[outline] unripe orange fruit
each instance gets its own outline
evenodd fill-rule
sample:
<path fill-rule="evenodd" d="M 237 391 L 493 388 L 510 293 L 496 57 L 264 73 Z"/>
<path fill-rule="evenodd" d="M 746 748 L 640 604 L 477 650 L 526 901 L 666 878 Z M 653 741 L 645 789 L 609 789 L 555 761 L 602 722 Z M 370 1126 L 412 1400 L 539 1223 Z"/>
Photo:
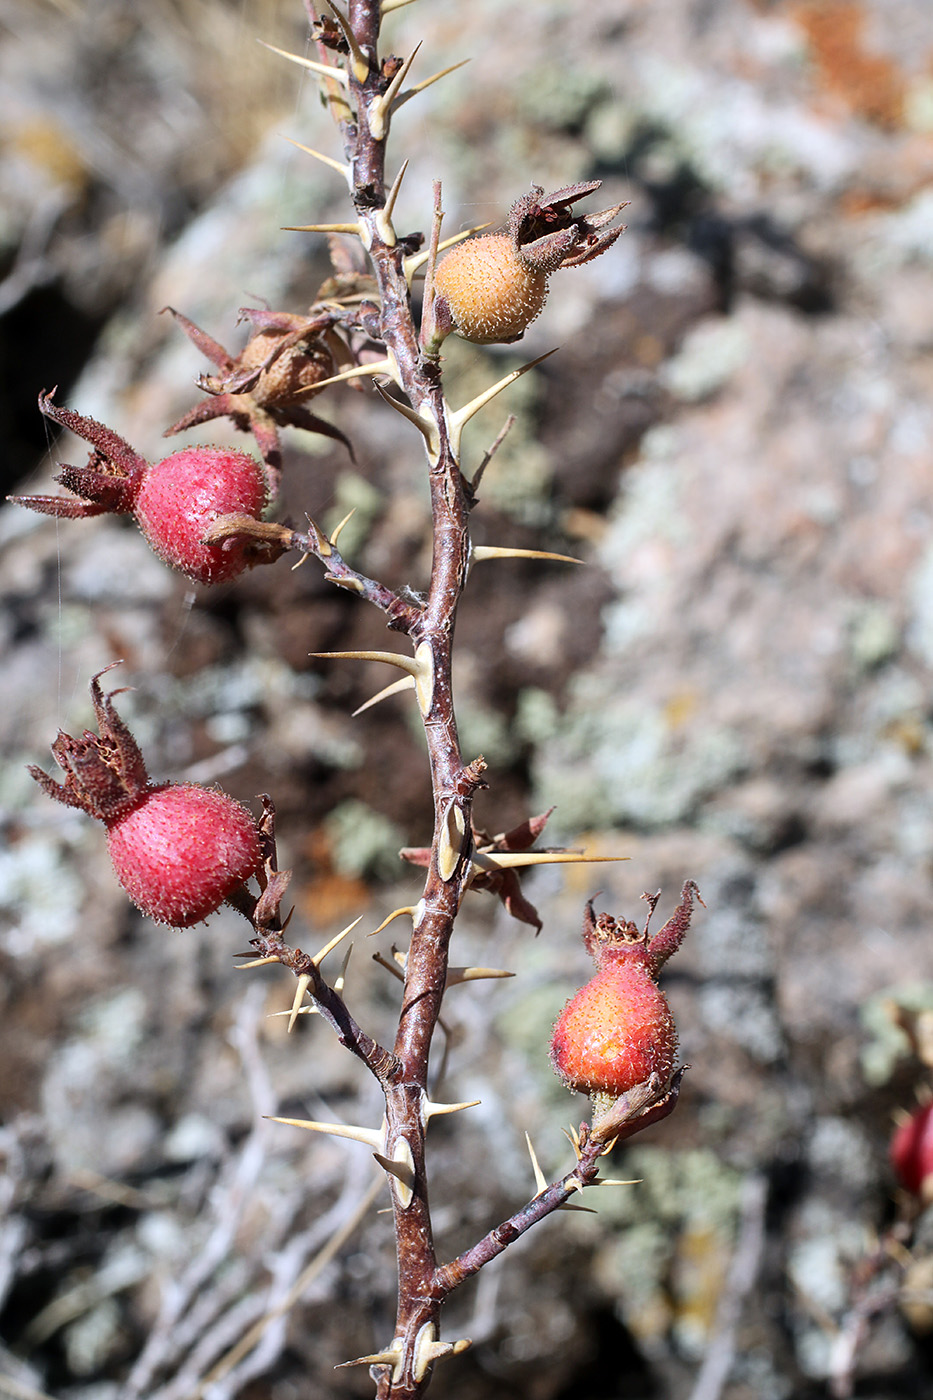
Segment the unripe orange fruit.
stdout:
<path fill-rule="evenodd" d="M 597 975 L 567 1003 L 555 1027 L 550 1054 L 555 1068 L 570 1090 L 616 1098 L 656 1073 L 666 1083 L 674 1069 L 678 1040 L 671 1010 L 648 965 L 648 953 L 640 947 L 641 957 L 618 950 L 607 950 Z"/>
<path fill-rule="evenodd" d="M 531 192 L 512 203 L 505 231 L 471 239 L 452 248 L 437 265 L 434 276 L 434 298 L 427 341 L 433 355 L 445 336 L 455 329 L 463 339 L 480 344 L 518 341 L 546 304 L 549 276 L 559 268 L 582 265 L 609 248 L 623 230 L 608 228 L 623 204 L 590 215 L 574 214 L 572 204 L 600 187 L 600 180 L 564 187 L 545 196 L 542 186 L 532 186 Z"/>
<path fill-rule="evenodd" d="M 466 340 L 480 344 L 507 342 L 519 338 L 543 308 L 547 297 L 548 272 L 533 269 L 521 259 L 510 234 L 500 233 L 471 239 L 452 248 L 437 265 L 435 276 L 435 292 L 445 298 L 459 334 Z"/>
<path fill-rule="evenodd" d="M 631 1090 L 656 1076 L 663 1087 L 673 1080 L 678 1043 L 677 1032 L 667 999 L 656 983 L 662 965 L 677 950 L 689 926 L 694 898 L 701 903 L 695 882 L 684 883 L 681 901 L 670 920 L 649 941 L 648 926 L 659 896 L 644 896 L 649 905 L 648 921 L 641 932 L 634 923 L 604 913 L 596 917 L 592 900 L 587 903 L 583 927 L 583 941 L 597 963 L 597 975 L 568 1001 L 555 1025 L 551 1046 L 552 1064 L 569 1089 L 590 1095 L 598 1114 Z"/>

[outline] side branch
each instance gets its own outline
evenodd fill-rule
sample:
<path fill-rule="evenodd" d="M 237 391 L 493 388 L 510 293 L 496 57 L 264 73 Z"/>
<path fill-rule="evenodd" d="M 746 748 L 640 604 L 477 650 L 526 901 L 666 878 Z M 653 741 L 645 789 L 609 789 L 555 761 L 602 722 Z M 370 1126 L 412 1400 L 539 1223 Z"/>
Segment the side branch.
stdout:
<path fill-rule="evenodd" d="M 684 1071 L 681 1067 L 666 1086 L 654 1075 L 619 1099 L 608 1114 L 594 1120 L 592 1127 L 583 1124 L 575 1138 L 577 1166 L 562 1178 L 544 1189 L 518 1211 L 492 1230 L 475 1245 L 448 1263 L 436 1268 L 429 1295 L 440 1303 L 462 1282 L 476 1273 L 534 1225 L 565 1205 L 574 1194 L 589 1186 L 599 1186 L 599 1159 L 608 1154 L 616 1143 L 659 1121 L 674 1110 Z"/>

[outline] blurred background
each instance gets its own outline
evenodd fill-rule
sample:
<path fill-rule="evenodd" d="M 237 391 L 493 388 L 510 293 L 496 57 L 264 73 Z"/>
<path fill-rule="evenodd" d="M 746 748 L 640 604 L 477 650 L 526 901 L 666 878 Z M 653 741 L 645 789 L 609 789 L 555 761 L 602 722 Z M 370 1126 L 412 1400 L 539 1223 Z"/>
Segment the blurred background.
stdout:
<path fill-rule="evenodd" d="M 486 475 L 474 521 L 477 542 L 557 550 L 584 558 L 584 568 L 499 561 L 474 570 L 459 618 L 458 709 L 465 750 L 491 765 L 477 820 L 495 833 L 557 803 L 545 838 L 629 861 L 525 882 L 545 924 L 539 937 L 479 892 L 465 906 L 452 961 L 505 967 L 516 977 L 452 990 L 436 1055 L 440 1097 L 483 1105 L 432 1127 L 432 1196 L 441 1255 L 456 1254 L 534 1193 L 526 1129 L 550 1178 L 571 1165 L 562 1129 L 587 1111 L 551 1074 L 546 1051 L 554 1016 L 592 969 L 578 936 L 584 901 L 637 918 L 641 891 L 660 888 L 663 919 L 691 877 L 707 902 L 665 979 L 690 1070 L 676 1115 L 614 1155 L 611 1173 L 642 1184 L 602 1191 L 592 1216 L 554 1216 L 454 1297 L 444 1334 L 475 1341 L 434 1383 L 451 1400 L 802 1400 L 928 1396 L 933 1368 L 933 1226 L 898 1189 L 886 1156 L 895 1116 L 928 1092 L 933 984 L 931 401 L 933 366 L 933 11 L 924 0 L 607 0 L 592 6 L 424 0 L 387 17 L 384 50 L 406 55 L 421 39 L 416 80 L 467 56 L 473 61 L 401 110 L 393 129 L 388 173 L 410 157 L 395 224 L 428 231 L 433 178 L 444 180 L 445 232 L 502 218 L 527 187 L 603 179 L 598 207 L 626 198 L 628 231 L 607 256 L 555 278 L 548 307 L 519 346 L 444 346 L 454 404 L 531 357 L 562 347 L 472 424 L 466 457 L 477 462 L 510 409 L 518 421 Z M 218 782 L 246 802 L 270 791 L 279 809 L 282 863 L 294 866 L 295 942 L 311 949 L 362 913 L 361 934 L 418 897 L 419 877 L 396 853 L 430 839 L 424 745 L 407 696 L 349 717 L 387 679 L 378 668 L 311 658 L 317 650 L 388 645 L 381 616 L 288 559 L 207 592 L 166 571 L 127 520 L 59 522 L 5 506 L 1 534 L 0 814 L 0 1116 L 0 1392 L 27 1400 L 311 1400 L 373 1393 L 366 1371 L 332 1368 L 389 1340 L 395 1311 L 389 1203 L 365 1148 L 266 1123 L 269 1113 L 377 1124 L 380 1107 L 365 1074 L 313 1017 L 284 1034 L 294 984 L 274 968 L 235 972 L 245 926 L 231 913 L 182 934 L 139 917 L 113 880 L 100 827 L 42 797 L 24 764 L 51 766 L 49 743 L 90 723 L 89 676 L 119 656 L 127 717 L 156 777 Z M 257 42 L 306 51 L 300 0 L 0 0 L 0 415 L 4 491 L 45 491 L 61 462 L 84 463 L 85 449 L 51 431 L 34 406 L 40 389 L 113 427 L 149 458 L 167 454 L 161 432 L 196 402 L 204 359 L 160 310 L 171 303 L 236 353 L 241 305 L 303 312 L 330 271 L 324 239 L 281 227 L 347 217 L 342 180 L 282 138 L 340 155 L 313 82 Z M 340 545 L 352 562 L 391 585 L 426 585 L 430 545 L 423 458 L 411 432 L 374 395 L 339 386 L 313 403 L 355 447 L 286 429 L 282 515 L 332 526 L 355 507 Z M 352 951 L 345 994 L 364 1027 L 390 1038 L 399 985 L 371 956 L 405 940 L 404 919 Z M 254 445 L 222 422 L 183 439 Z"/>

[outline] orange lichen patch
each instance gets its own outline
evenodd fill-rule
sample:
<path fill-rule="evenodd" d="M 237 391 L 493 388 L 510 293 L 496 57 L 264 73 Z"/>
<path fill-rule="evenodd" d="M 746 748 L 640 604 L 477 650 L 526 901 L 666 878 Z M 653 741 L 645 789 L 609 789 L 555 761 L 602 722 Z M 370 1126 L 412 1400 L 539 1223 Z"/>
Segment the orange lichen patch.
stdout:
<path fill-rule="evenodd" d="M 854 188 L 843 193 L 838 202 L 839 211 L 845 217 L 856 218 L 860 216 L 887 211 L 900 207 L 903 202 L 903 197 L 895 197 L 883 194 L 878 191 L 864 188 Z"/>
<path fill-rule="evenodd" d="M 892 60 L 865 47 L 863 35 L 865 17 L 860 5 L 851 0 L 812 0 L 794 8 L 794 17 L 807 34 L 814 59 L 826 88 L 844 101 L 851 110 L 860 116 L 883 127 L 896 127 L 902 122 L 906 81 Z"/>

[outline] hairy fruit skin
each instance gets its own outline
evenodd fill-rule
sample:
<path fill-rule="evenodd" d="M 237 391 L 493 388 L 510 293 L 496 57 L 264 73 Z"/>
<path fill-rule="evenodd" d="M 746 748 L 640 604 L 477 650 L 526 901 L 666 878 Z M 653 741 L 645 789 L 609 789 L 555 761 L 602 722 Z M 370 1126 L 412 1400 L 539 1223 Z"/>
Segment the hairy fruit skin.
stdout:
<path fill-rule="evenodd" d="M 193 581 L 210 584 L 231 580 L 256 562 L 254 545 L 246 538 L 232 539 L 221 545 L 202 544 L 202 537 L 220 515 L 243 514 L 259 518 L 266 503 L 265 477 L 258 463 L 249 455 L 229 449 L 213 447 L 186 447 L 150 467 L 142 478 L 135 498 L 134 514 L 148 542 L 163 561 L 187 575 Z"/>
<path fill-rule="evenodd" d="M 551 1047 L 552 1064 L 569 1089 L 616 1098 L 656 1073 L 667 1083 L 674 1069 L 677 1049 L 677 1035 L 671 1011 L 644 958 L 607 956 L 594 978 L 567 1003 L 556 1024 Z"/>
<path fill-rule="evenodd" d="M 608 227 L 624 205 L 620 204 L 591 215 L 574 214 L 572 204 L 601 187 L 599 180 L 568 186 L 546 195 L 539 185 L 511 205 L 505 231 L 471 239 L 450 249 L 435 267 L 432 344 L 438 344 L 453 329 L 465 340 L 480 344 L 509 343 L 519 340 L 546 304 L 549 276 L 560 268 L 582 265 L 609 249 L 624 229 Z"/>
<path fill-rule="evenodd" d="M 225 793 L 193 784 L 151 784 L 142 754 L 132 734 L 113 706 L 113 693 L 104 695 L 99 684 L 102 672 L 92 678 L 90 691 L 99 734 L 86 730 L 80 739 L 60 732 L 51 750 L 66 779 L 59 785 L 35 765 L 28 770 L 50 798 L 100 820 L 106 828 L 111 859 L 119 882 L 142 911 L 157 921 L 184 928 L 201 921 L 261 869 L 263 858 L 258 827 L 248 810 Z"/>
<path fill-rule="evenodd" d="M 893 1168 L 902 1186 L 927 1204 L 933 1201 L 933 1102 L 915 1111 L 908 1120 L 897 1128 L 890 1143 L 889 1154 Z"/>
<path fill-rule="evenodd" d="M 445 298 L 457 329 L 462 338 L 477 344 L 508 342 L 518 339 L 542 310 L 547 298 L 548 274 L 524 266 L 507 233 L 474 238 L 452 248 L 438 264 L 435 275 L 435 292 Z"/>
<path fill-rule="evenodd" d="M 43 514 L 69 519 L 86 518 L 108 513 L 133 515 L 152 549 L 168 564 L 182 572 L 194 582 L 209 584 L 228 581 L 260 562 L 271 562 L 283 552 L 281 544 L 257 536 L 250 528 L 258 520 L 267 502 L 266 472 L 250 455 L 227 448 L 204 446 L 188 446 L 151 465 L 111 429 L 96 421 L 53 403 L 51 393 L 38 397 L 41 412 L 88 442 L 93 447 L 86 467 L 64 466 L 56 478 L 73 496 L 13 496 L 8 499 Z M 237 516 L 239 526 L 218 542 L 205 543 L 205 538 L 218 521 Z"/>
<path fill-rule="evenodd" d="M 261 854 L 255 821 L 247 810 L 227 794 L 191 784 L 168 784 L 148 789 L 137 806 L 107 826 L 109 852 L 118 881 L 140 910 L 156 921 L 184 929 L 203 920 L 260 868 Z"/>
<path fill-rule="evenodd" d="M 694 899 L 702 904 L 695 882 L 686 881 L 680 903 L 669 921 L 649 940 L 648 925 L 660 895 L 643 895 L 649 906 L 648 920 L 642 932 L 630 921 L 618 920 L 606 913 L 596 916 L 592 900 L 586 904 L 582 939 L 597 964 L 596 976 L 568 1001 L 555 1025 L 550 1051 L 553 1067 L 569 1089 L 590 1095 L 599 1114 L 604 1113 L 612 1103 L 652 1078 L 662 1085 L 674 1084 L 678 1037 L 667 999 L 656 983 L 661 967 L 680 945 L 690 923 Z"/>

